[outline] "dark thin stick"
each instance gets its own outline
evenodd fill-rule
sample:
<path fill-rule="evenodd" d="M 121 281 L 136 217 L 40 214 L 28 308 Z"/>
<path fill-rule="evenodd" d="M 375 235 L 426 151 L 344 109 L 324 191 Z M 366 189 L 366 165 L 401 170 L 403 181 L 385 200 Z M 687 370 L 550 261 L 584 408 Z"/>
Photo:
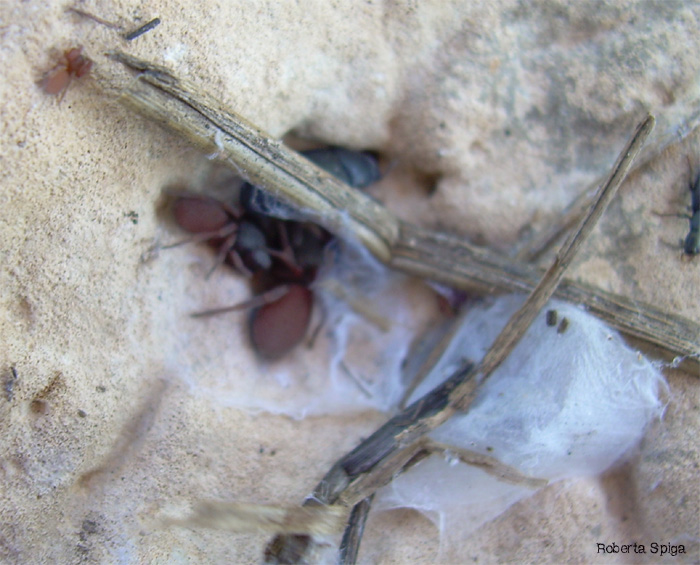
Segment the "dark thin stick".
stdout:
<path fill-rule="evenodd" d="M 465 308 L 454 320 L 450 321 L 449 325 L 445 332 L 430 350 L 427 356 L 420 365 L 418 370 L 406 388 L 399 404 L 400 409 L 405 408 L 408 401 L 419 384 L 425 380 L 451 343 L 457 333 L 462 326 L 465 318 L 469 310 Z"/>
<path fill-rule="evenodd" d="M 372 394 L 371 392 L 361 378 L 355 375 L 347 366 L 344 361 L 339 361 L 339 367 L 343 372 L 357 387 L 365 396 L 367 398 L 372 398 Z"/>
<path fill-rule="evenodd" d="M 140 27 L 135 30 L 128 33 L 123 36 L 127 41 L 131 41 L 135 39 L 153 29 L 158 26 L 161 22 L 160 18 L 157 17 Z"/>
<path fill-rule="evenodd" d="M 374 495 L 374 493 L 360 502 L 353 508 L 350 516 L 340 544 L 338 560 L 339 565 L 354 565 L 357 559 L 358 553 L 366 522 Z"/>

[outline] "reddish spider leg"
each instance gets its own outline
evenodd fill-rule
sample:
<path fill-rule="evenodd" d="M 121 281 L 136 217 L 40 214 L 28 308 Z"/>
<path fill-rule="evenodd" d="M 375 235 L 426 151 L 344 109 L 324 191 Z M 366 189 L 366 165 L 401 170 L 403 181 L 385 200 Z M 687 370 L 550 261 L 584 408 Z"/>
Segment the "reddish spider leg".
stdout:
<path fill-rule="evenodd" d="M 231 306 L 212 309 L 191 314 L 191 318 L 199 318 L 208 317 L 224 313 L 246 310 L 256 308 L 273 303 L 282 298 L 289 292 L 290 285 L 284 284 L 275 287 L 267 291 L 255 296 L 250 299 L 237 303 Z"/>
<path fill-rule="evenodd" d="M 284 222 L 277 223 L 282 247 L 280 250 L 268 249 L 268 254 L 281 260 L 290 270 L 295 276 L 300 277 L 303 272 L 303 268 L 298 263 L 291 245 L 287 228 Z"/>

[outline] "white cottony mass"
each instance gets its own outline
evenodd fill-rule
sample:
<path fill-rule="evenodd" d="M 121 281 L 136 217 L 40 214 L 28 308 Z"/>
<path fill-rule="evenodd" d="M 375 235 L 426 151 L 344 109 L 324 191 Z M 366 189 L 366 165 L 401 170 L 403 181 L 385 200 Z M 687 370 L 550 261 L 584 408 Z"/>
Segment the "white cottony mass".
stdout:
<path fill-rule="evenodd" d="M 627 346 L 617 332 L 580 308 L 553 300 L 547 305 L 508 359 L 493 373 L 467 414 L 454 417 L 430 435 L 435 441 L 492 457 L 528 476 L 553 481 L 567 478 L 599 475 L 640 442 L 648 423 L 661 416 L 664 406 L 658 396 L 667 386 L 658 370 L 637 352 Z M 375 505 L 377 509 L 404 507 L 418 509 L 434 521 L 448 541 L 465 535 L 497 516 L 515 502 L 534 493 L 532 488 L 507 483 L 479 469 L 456 461 L 448 455 L 434 455 L 399 477 L 383 490 Z M 524 298 L 512 296 L 496 299 L 487 306 L 476 307 L 468 315 L 440 362 L 414 393 L 410 401 L 414 401 L 445 379 L 463 359 L 480 359 Z"/>

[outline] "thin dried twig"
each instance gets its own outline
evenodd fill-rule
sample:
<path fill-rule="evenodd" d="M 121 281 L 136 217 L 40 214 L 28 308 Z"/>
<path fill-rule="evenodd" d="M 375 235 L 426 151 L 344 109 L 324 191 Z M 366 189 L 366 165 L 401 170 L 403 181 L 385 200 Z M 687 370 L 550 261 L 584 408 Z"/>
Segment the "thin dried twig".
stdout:
<path fill-rule="evenodd" d="M 424 437 L 426 448 L 429 449 L 431 454 L 442 454 L 446 456 L 459 459 L 461 462 L 470 466 L 477 467 L 501 481 L 534 489 L 542 488 L 548 484 L 548 480 L 524 475 L 515 468 L 504 464 L 495 458 L 488 456 L 469 450 L 458 448 L 430 440 L 426 437 Z"/>
<path fill-rule="evenodd" d="M 648 116 L 638 127 L 630 141 L 620 155 L 606 182 L 599 191 L 596 201 L 562 249 L 535 289 L 521 307 L 515 312 L 478 365 L 467 365 L 423 397 L 394 417 L 334 465 L 319 484 L 305 505 L 343 505 L 353 506 L 389 482 L 421 453 L 426 451 L 419 441 L 458 412 L 466 412 L 476 397 L 477 391 L 508 356 L 522 338 L 545 303 L 550 299 L 564 272 L 604 211 L 622 182 L 632 162 L 654 126 L 654 117 Z M 313 547 L 313 540 L 307 536 L 301 538 L 279 534 L 268 546 L 265 555 L 269 562 L 284 562 L 279 557 L 286 556 L 288 547 L 294 547 L 296 551 L 303 550 L 296 561 L 303 560 L 306 551 Z"/>
<path fill-rule="evenodd" d="M 150 385 L 150 389 L 138 409 L 131 416 L 120 432 L 113 446 L 100 463 L 82 474 L 78 479 L 76 484 L 81 489 L 89 488 L 94 489 L 117 474 L 130 458 L 141 449 L 148 432 L 152 427 L 163 403 L 169 385 L 167 381 L 160 379 Z"/>
<path fill-rule="evenodd" d="M 307 214 L 313 220 L 339 236 L 357 239 L 382 261 L 411 274 L 441 282 L 454 287 L 479 293 L 531 291 L 542 274 L 540 270 L 472 245 L 455 237 L 428 231 L 400 221 L 378 203 L 360 192 L 351 189 L 228 109 L 205 92 L 173 76 L 168 70 L 116 51 L 113 58 L 141 74 L 125 86 L 114 86 L 115 77 L 102 77 L 105 88 L 115 92 L 125 104 L 178 133 L 206 151 L 216 153 L 219 159 L 247 179 Z M 680 357 L 697 369 L 700 349 L 700 325 L 681 316 L 661 311 L 646 303 L 634 301 L 572 281 L 565 281 L 556 293 L 559 298 L 583 304 L 592 312 L 627 335 L 640 339 L 656 347 L 669 358 Z"/>
<path fill-rule="evenodd" d="M 583 243 L 587 238 L 609 204 L 625 177 L 634 159 L 654 127 L 655 119 L 650 114 L 638 127 L 630 141 L 618 158 L 606 182 L 599 191 L 597 197 L 587 214 L 580 223 L 576 231 L 565 243 L 556 258 L 526 302 L 514 315 L 489 350 L 481 364 L 481 370 L 485 376 L 491 374 L 510 353 L 524 333 L 523 327 L 527 329 L 546 302 L 550 299 L 568 267 Z M 459 394 L 456 390 L 455 395 Z"/>
<path fill-rule="evenodd" d="M 78 15 L 89 19 L 95 22 L 114 30 L 121 31 L 122 27 L 120 25 L 83 10 L 76 6 L 72 6 L 65 9 Z"/>

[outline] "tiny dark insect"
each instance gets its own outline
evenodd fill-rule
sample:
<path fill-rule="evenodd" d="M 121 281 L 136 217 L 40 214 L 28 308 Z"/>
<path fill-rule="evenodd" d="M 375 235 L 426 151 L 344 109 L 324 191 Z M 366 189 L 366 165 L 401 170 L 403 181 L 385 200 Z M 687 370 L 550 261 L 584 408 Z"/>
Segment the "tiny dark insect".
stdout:
<path fill-rule="evenodd" d="M 207 196 L 184 193 L 177 197 L 173 205 L 173 214 L 178 225 L 195 236 L 195 241 L 205 242 L 217 251 L 217 260 L 214 268 L 224 263 L 232 266 L 239 272 L 250 278 L 255 296 L 251 299 L 233 306 L 200 312 L 195 317 L 208 316 L 229 311 L 252 309 L 249 325 L 251 342 L 257 354 L 264 358 L 272 360 L 281 358 L 303 340 L 311 322 L 314 298 L 311 286 L 322 263 L 327 245 L 332 239 L 331 235 L 319 226 L 301 221 L 279 219 L 269 214 L 276 213 L 293 217 L 294 213 L 283 204 L 251 184 L 246 183 L 241 187 L 239 200 L 231 205 Z M 305 152 L 305 156 L 347 184 L 356 187 L 365 187 L 379 178 L 379 169 L 375 159 L 369 154 L 333 147 Z"/>
<path fill-rule="evenodd" d="M 69 86 L 73 78 L 79 78 L 88 75 L 94 63 L 82 54 L 83 50 L 83 46 L 78 46 L 65 51 L 57 65 L 45 75 L 41 82 L 41 86 L 45 93 L 52 95 L 63 95 Z"/>
<path fill-rule="evenodd" d="M 555 326 L 557 323 L 558 314 L 556 310 L 551 309 L 546 311 L 546 324 L 551 327 Z"/>
<path fill-rule="evenodd" d="M 685 238 L 683 248 L 686 255 L 694 256 L 700 254 L 700 172 L 696 175 L 694 183 L 692 180 L 692 167 L 688 158 L 690 177 L 689 188 L 691 195 L 691 215 L 689 221 L 689 232 Z"/>
<path fill-rule="evenodd" d="M 566 332 L 569 326 L 569 320 L 565 317 L 564 317 L 557 328 L 557 332 L 558 334 L 562 334 Z"/>

